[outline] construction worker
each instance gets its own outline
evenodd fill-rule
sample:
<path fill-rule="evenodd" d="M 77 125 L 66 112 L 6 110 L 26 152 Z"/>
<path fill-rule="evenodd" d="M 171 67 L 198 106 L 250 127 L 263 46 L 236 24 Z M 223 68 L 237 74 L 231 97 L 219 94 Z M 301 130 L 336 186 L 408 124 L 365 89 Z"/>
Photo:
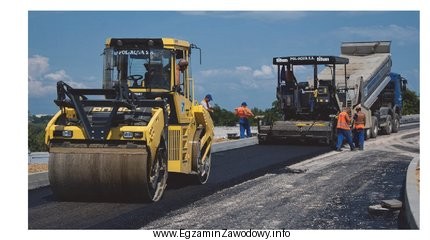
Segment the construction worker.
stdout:
<path fill-rule="evenodd" d="M 318 94 L 318 90 L 317 88 L 313 90 L 311 94 L 309 102 L 310 108 L 310 112 L 313 112 L 314 110 L 315 105 Z"/>
<path fill-rule="evenodd" d="M 181 82 L 182 82 L 182 84 L 184 79 L 181 80 L 181 73 L 184 73 L 188 65 L 188 61 L 184 59 L 179 59 L 175 67 L 175 83 L 174 90 L 178 92 L 182 92 L 182 90 L 180 87 Z"/>
<path fill-rule="evenodd" d="M 341 151 L 341 146 L 342 148 L 344 137 L 347 141 L 350 147 L 351 151 L 354 151 L 355 149 L 352 139 L 350 126 L 351 122 L 351 120 L 349 116 L 349 108 L 345 107 L 344 107 L 342 111 L 343 112 L 340 112 L 338 116 L 337 127 L 337 140 L 336 151 Z"/>
<path fill-rule="evenodd" d="M 364 130 L 366 122 L 366 116 L 362 111 L 361 113 L 361 108 L 359 105 L 356 109 L 356 113 L 355 113 L 353 118 L 354 122 L 353 126 L 354 130 L 354 142 L 356 145 L 357 146 L 358 145 L 359 150 L 363 150 L 364 148 Z"/>
<path fill-rule="evenodd" d="M 239 117 L 240 133 L 240 138 L 244 138 L 245 136 L 245 130 L 246 132 L 246 137 L 251 137 L 251 131 L 249 122 L 248 118 L 253 117 L 254 115 L 248 107 L 247 109 L 247 104 L 246 102 L 242 102 L 241 106 L 235 109 L 235 112 L 238 117 Z"/>
<path fill-rule="evenodd" d="M 213 100 L 212 96 L 210 95 L 212 94 L 207 94 L 203 100 L 201 101 L 201 105 L 207 110 L 211 113 L 213 112 L 213 109 L 209 102 Z"/>

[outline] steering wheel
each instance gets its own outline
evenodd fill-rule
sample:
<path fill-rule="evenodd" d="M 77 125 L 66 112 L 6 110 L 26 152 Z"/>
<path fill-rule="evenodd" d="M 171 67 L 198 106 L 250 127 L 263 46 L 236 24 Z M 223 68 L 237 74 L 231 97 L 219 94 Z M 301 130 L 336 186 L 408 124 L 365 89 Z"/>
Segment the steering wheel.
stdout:
<path fill-rule="evenodd" d="M 127 80 L 131 80 L 133 81 L 133 85 L 131 86 L 136 87 L 138 86 L 138 85 L 137 81 L 143 79 L 143 76 L 141 75 L 131 75 L 127 77 Z"/>

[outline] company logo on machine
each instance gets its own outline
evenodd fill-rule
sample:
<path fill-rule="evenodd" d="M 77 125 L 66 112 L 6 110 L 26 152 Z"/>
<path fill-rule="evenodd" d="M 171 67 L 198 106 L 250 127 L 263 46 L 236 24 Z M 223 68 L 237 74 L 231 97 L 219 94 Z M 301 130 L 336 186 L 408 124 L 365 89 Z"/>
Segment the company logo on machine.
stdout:
<path fill-rule="evenodd" d="M 312 61 L 323 62 L 330 62 L 330 58 L 329 57 L 317 56 L 292 56 L 294 57 L 290 57 L 290 61 L 294 62 L 295 61 L 307 61 L 314 62 Z M 284 60 L 283 58 L 282 60 Z"/>
<path fill-rule="evenodd" d="M 91 112 L 110 112 L 114 109 L 111 107 L 93 107 L 91 110 Z M 130 112 L 131 110 L 125 107 L 119 107 L 117 111 L 120 112 Z"/>
<path fill-rule="evenodd" d="M 148 55 L 151 53 L 147 50 L 119 50 L 114 52 L 114 55 Z"/>
<path fill-rule="evenodd" d="M 293 61 L 313 61 L 316 59 L 312 56 L 298 56 L 296 57 L 290 57 L 290 60 Z"/>
<path fill-rule="evenodd" d="M 329 62 L 330 59 L 328 57 L 324 57 L 318 56 L 317 59 L 318 62 Z"/>
<path fill-rule="evenodd" d="M 288 59 L 284 58 L 276 58 L 275 61 L 277 63 L 288 63 Z"/>

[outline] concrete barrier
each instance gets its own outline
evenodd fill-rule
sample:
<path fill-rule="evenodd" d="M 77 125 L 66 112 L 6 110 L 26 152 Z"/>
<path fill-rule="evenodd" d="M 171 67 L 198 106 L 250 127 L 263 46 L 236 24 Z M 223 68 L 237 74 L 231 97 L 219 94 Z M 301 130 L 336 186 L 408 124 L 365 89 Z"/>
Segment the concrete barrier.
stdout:
<path fill-rule="evenodd" d="M 411 229 L 419 229 L 420 225 L 420 210 L 419 212 L 420 206 L 418 184 L 417 180 L 416 171 L 419 166 L 419 157 L 415 157 L 411 162 L 408 167 L 406 178 L 405 195 L 405 211 L 406 219 L 408 224 Z"/>
<path fill-rule="evenodd" d="M 49 154 L 48 152 L 33 152 L 29 154 L 28 159 L 28 163 L 46 163 L 48 162 Z"/>
<path fill-rule="evenodd" d="M 213 144 L 212 149 L 212 153 L 235 149 L 244 147 L 258 144 L 258 140 L 257 137 L 249 137 L 251 138 L 246 138 L 242 139 L 225 141 L 226 142 L 221 142 Z"/>
<path fill-rule="evenodd" d="M 420 115 L 419 114 L 416 114 L 412 115 L 408 115 L 402 116 L 401 120 L 400 118 L 400 123 L 403 124 L 408 123 L 419 122 L 420 119 Z"/>
<path fill-rule="evenodd" d="M 212 147 L 212 153 L 230 150 L 244 147 L 258 144 L 257 137 L 248 138 L 236 140 L 214 143 Z M 28 174 L 28 186 L 29 190 L 35 189 L 49 185 L 48 172 L 42 172 L 38 173 Z M 48 162 L 49 154 L 46 152 L 41 152 L 39 153 L 35 153 L 36 156 L 40 158 L 37 159 L 38 163 L 44 162 L 42 160 L 44 157 L 47 163 Z M 36 163 L 30 161 L 30 156 L 28 161 L 31 163 Z"/>

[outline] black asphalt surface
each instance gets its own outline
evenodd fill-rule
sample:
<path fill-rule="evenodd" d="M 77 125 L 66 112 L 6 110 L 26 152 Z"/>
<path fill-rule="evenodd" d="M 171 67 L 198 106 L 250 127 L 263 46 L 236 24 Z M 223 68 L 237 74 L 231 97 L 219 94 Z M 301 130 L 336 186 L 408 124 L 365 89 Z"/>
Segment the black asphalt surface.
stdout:
<path fill-rule="evenodd" d="M 131 229 L 144 227 L 149 222 L 161 217 L 171 211 L 183 207 L 220 190 L 262 175 L 274 169 L 300 161 L 307 158 L 331 151 L 327 146 L 287 146 L 283 145 L 267 146 L 256 145 L 239 149 L 216 153 L 212 154 L 212 168 L 210 178 L 205 185 L 190 185 L 187 180 L 175 175 L 169 175 L 168 188 L 160 202 L 150 204 L 138 203 L 102 203 L 80 202 L 57 202 L 49 187 L 29 191 L 29 208 L 28 221 L 30 229 Z"/>
<path fill-rule="evenodd" d="M 401 228 L 398 218 L 399 211 L 381 215 L 368 215 L 367 206 L 382 199 L 401 199 L 402 191 L 407 167 L 412 157 L 401 153 L 395 154 L 389 150 L 370 149 L 366 154 L 353 153 L 348 161 L 338 161 L 319 167 L 317 171 L 311 171 L 305 168 L 296 173 L 285 167 L 331 151 L 328 147 L 299 145 L 257 145 L 249 147 L 217 153 L 212 156 L 213 163 L 211 177 L 206 185 L 191 185 L 178 176 L 169 176 L 168 188 L 160 201 L 152 204 L 130 203 L 57 202 L 48 187 L 29 191 L 28 201 L 28 229 L 129 229 L 144 228 L 148 229 L 161 228 L 193 228 L 198 227 L 206 229 L 237 228 L 250 228 L 335 229 L 392 229 Z M 244 198 L 242 203 L 224 213 L 222 205 L 216 209 L 216 203 L 227 205 L 229 199 Z M 172 225 L 175 219 L 187 213 L 191 214 L 186 222 L 180 222 L 180 226 Z M 220 217 L 204 221 L 200 216 L 203 211 L 207 215 Z M 279 191 L 293 193 L 280 199 Z M 417 152 L 416 148 L 410 147 L 401 151 Z M 290 182 L 287 189 L 278 188 L 277 184 L 284 188 L 286 179 Z M 255 204 L 263 207 L 264 211 L 254 207 Z"/>

